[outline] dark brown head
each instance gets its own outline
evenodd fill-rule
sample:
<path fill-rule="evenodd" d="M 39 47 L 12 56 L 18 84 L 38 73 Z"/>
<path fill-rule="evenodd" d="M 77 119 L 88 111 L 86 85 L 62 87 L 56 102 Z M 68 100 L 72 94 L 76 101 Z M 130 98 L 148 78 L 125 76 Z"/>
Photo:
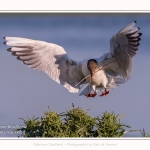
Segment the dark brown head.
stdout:
<path fill-rule="evenodd" d="M 88 59 L 87 67 L 91 74 L 91 76 L 92 76 L 94 72 L 95 72 L 98 65 L 96 60 L 94 59 L 90 59 L 89 61 Z"/>

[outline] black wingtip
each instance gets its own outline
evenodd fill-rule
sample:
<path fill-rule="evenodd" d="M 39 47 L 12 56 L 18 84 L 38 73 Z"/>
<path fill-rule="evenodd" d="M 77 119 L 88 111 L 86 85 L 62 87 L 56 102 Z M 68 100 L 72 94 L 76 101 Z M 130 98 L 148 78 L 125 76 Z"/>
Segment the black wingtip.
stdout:
<path fill-rule="evenodd" d="M 13 51 L 12 55 L 15 56 L 17 56 L 15 51 L 14 53 Z"/>
<path fill-rule="evenodd" d="M 21 60 L 19 56 L 18 55 L 17 60 Z"/>
<path fill-rule="evenodd" d="M 4 42 L 2 43 L 6 45 L 6 42 Z"/>
<path fill-rule="evenodd" d="M 138 33 L 140 38 L 141 35 L 142 37 L 142 33 Z"/>
<path fill-rule="evenodd" d="M 11 52 L 11 48 L 8 48 L 7 51 L 10 52 Z"/>
<path fill-rule="evenodd" d="M 7 37 L 3 37 L 4 41 L 6 38 Z"/>
<path fill-rule="evenodd" d="M 133 21 L 136 23 L 137 23 L 137 21 Z"/>
<path fill-rule="evenodd" d="M 137 28 L 140 30 L 140 28 L 138 26 Z"/>

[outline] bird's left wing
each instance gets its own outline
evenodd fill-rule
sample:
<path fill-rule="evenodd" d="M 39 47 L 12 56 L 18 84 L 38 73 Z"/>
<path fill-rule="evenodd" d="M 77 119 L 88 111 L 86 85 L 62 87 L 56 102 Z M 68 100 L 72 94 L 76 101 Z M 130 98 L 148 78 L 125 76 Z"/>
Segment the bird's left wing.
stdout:
<path fill-rule="evenodd" d="M 60 84 L 61 84 L 70 92 L 74 93 L 78 92 L 80 88 L 80 83 L 77 87 L 76 84 L 85 76 L 83 76 L 80 63 L 77 62 L 71 59 L 68 56 L 65 51 L 61 46 L 51 43 L 47 43 L 47 42 L 29 39 L 17 37 L 5 37 L 6 42 L 3 43 L 11 47 L 7 50 L 13 53 L 11 54 L 18 57 L 17 58 L 17 59 L 23 61 L 23 63 L 34 69 L 43 71 L 47 74 L 55 81 Z"/>
<path fill-rule="evenodd" d="M 114 35 L 112 37 L 110 40 L 110 52 L 101 56 L 104 58 L 101 60 L 109 60 L 110 58 L 114 58 L 116 61 L 112 63 L 111 63 L 105 67 L 105 70 L 108 75 L 116 76 L 120 76 L 121 77 L 125 80 L 127 80 L 130 78 L 130 74 L 132 65 L 132 61 L 133 55 L 134 57 L 138 48 L 140 39 L 141 41 L 140 36 L 143 34 L 138 32 L 140 28 L 135 26 L 136 22 L 136 21 L 129 24 L 123 28 L 118 32 Z"/>

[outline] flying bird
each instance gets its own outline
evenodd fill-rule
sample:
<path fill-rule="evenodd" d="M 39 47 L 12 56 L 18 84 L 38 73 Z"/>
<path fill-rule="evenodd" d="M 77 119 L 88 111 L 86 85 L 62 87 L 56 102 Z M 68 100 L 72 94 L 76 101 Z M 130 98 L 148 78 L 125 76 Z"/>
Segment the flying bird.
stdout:
<path fill-rule="evenodd" d="M 136 24 L 136 20 L 123 28 L 110 39 L 110 51 L 104 54 L 98 58 L 92 58 L 88 60 L 85 60 L 78 62 L 70 58 L 67 54 L 63 47 L 55 44 L 42 41 L 18 37 L 4 37 L 5 41 L 4 44 L 11 47 L 7 49 L 12 55 L 17 56 L 17 59 L 23 61 L 23 63 L 36 70 L 40 70 L 45 72 L 48 76 L 58 83 L 62 85 L 70 92 L 74 93 L 78 93 L 81 88 L 87 83 L 87 87 L 78 95 L 84 95 L 87 97 L 95 97 L 99 91 L 103 91 L 100 96 L 104 96 L 108 94 L 110 89 L 112 89 L 118 85 L 124 83 L 130 79 L 130 74 L 132 66 L 132 59 L 138 49 L 141 33 L 138 32 L 140 28 L 135 26 Z"/>

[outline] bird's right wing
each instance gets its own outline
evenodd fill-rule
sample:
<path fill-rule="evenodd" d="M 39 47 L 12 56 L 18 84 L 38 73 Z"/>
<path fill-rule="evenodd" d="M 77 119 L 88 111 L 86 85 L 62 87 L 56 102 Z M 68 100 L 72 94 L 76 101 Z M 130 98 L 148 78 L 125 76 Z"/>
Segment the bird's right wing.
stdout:
<path fill-rule="evenodd" d="M 18 57 L 17 58 L 17 59 L 23 61 L 23 63 L 34 69 L 43 71 L 47 74 L 55 81 L 60 84 L 61 84 L 70 92 L 74 93 L 78 92 L 80 88 L 80 83 L 77 87 L 76 84 L 84 77 L 80 68 L 81 68 L 79 63 L 71 59 L 68 56 L 65 51 L 61 46 L 51 43 L 47 43 L 47 42 L 29 39 L 17 37 L 5 37 L 6 42 L 4 42 L 6 45 L 12 47 L 7 50 L 13 53 L 11 54 Z"/>

